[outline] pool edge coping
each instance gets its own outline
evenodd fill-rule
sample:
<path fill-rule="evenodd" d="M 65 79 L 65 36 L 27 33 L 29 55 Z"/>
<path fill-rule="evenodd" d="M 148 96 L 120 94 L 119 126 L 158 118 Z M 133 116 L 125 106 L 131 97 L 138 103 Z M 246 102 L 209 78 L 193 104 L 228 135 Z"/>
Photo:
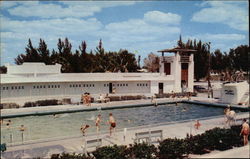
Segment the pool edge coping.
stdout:
<path fill-rule="evenodd" d="M 147 102 L 144 103 L 134 104 L 117 105 L 107 106 L 96 106 L 88 108 L 84 107 L 85 108 L 67 108 L 61 111 L 59 107 L 62 105 L 58 105 L 58 107 L 59 109 L 50 111 L 52 110 L 47 111 L 45 110 L 41 110 L 25 113 L 18 113 L 8 114 L 2 115 L 2 111 L 1 114 L 1 119 L 11 118 L 28 116 L 39 115 L 37 116 L 48 115 L 56 114 L 71 113 L 79 112 L 90 111 L 108 110 L 115 109 L 133 108 L 140 107 L 155 106 L 155 103 Z M 192 104 L 209 106 L 216 107 L 224 108 L 228 107 L 228 104 L 220 103 L 214 103 L 201 101 L 195 100 L 177 100 L 175 101 L 163 101 L 157 102 L 157 105 L 171 104 L 180 103 L 185 103 Z M 243 106 L 237 105 L 230 105 L 231 109 L 245 111 L 250 111 L 250 107 Z"/>

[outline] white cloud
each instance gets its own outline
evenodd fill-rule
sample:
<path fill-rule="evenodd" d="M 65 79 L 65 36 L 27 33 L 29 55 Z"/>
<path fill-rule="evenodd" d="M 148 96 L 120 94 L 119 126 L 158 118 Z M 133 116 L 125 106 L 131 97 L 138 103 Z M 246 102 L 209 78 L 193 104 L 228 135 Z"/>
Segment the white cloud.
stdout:
<path fill-rule="evenodd" d="M 117 51 L 122 48 L 131 50 L 135 52 L 135 48 L 142 53 L 148 53 L 152 51 L 156 51 L 163 48 L 167 48 L 168 47 L 161 42 L 166 41 L 166 37 L 169 39 L 176 39 L 180 32 L 180 28 L 178 24 L 173 25 L 166 21 L 160 24 L 145 20 L 145 16 L 140 19 L 130 19 L 126 21 L 111 23 L 105 25 L 103 24 L 95 18 L 82 19 L 76 18 L 59 18 L 51 19 L 29 20 L 13 20 L 5 17 L 1 17 L 2 27 L 1 38 L 6 44 L 7 51 L 13 54 L 12 56 L 15 57 L 19 54 L 24 52 L 29 38 L 31 38 L 32 42 L 35 47 L 37 46 L 40 38 L 44 39 L 51 51 L 52 48 L 57 49 L 56 45 L 58 38 L 63 38 L 68 37 L 73 46 L 73 50 L 77 49 L 82 40 L 86 40 L 88 49 L 94 50 L 98 43 L 96 40 L 103 39 L 104 47 L 106 50 L 113 51 Z M 171 15 L 170 13 L 165 13 L 161 12 L 161 13 Z M 17 47 L 12 47 L 14 45 Z"/>
<path fill-rule="evenodd" d="M 8 9 L 9 13 L 12 15 L 24 17 L 31 17 L 52 18 L 58 18 L 73 17 L 78 18 L 83 17 L 92 16 L 96 13 L 101 11 L 104 8 L 119 6 L 126 6 L 135 4 L 135 2 L 104 2 L 98 1 L 100 2 L 80 1 L 71 2 L 65 1 L 56 3 L 48 3 L 48 4 L 29 1 L 27 2 L 19 2 L 20 5 L 16 7 Z M 64 4 L 65 6 L 62 5 Z"/>
<path fill-rule="evenodd" d="M 240 45 L 244 44 L 248 44 L 248 40 L 246 36 L 242 34 L 213 34 L 208 33 L 204 34 L 199 34 L 191 36 L 183 36 L 183 41 L 185 42 L 189 39 L 193 40 L 196 39 L 196 41 L 201 40 L 203 44 L 204 43 L 211 42 L 211 51 L 213 51 L 216 49 L 220 49 L 223 53 L 224 51 L 228 52 L 230 48 L 234 48 Z"/>
<path fill-rule="evenodd" d="M 213 34 L 208 33 L 204 34 L 199 34 L 192 36 L 184 36 L 183 38 L 184 40 L 193 39 L 197 39 L 201 40 L 205 42 L 212 41 L 216 41 L 220 42 L 219 41 L 223 42 L 228 41 L 236 41 L 245 40 L 246 38 L 246 36 L 242 34 Z"/>
<path fill-rule="evenodd" d="M 73 35 L 86 34 L 93 32 L 100 29 L 102 25 L 98 20 L 94 18 L 90 18 L 86 20 L 76 19 L 72 18 L 58 19 L 45 19 L 41 20 L 25 21 L 11 20 L 6 18 L 2 18 L 1 20 L 2 24 L 2 29 L 6 32 L 12 32 L 12 34 L 16 33 L 30 36 L 39 34 L 37 35 L 39 36 L 50 35 L 63 36 L 69 34 Z"/>
<path fill-rule="evenodd" d="M 248 7 L 242 5 L 242 2 L 231 2 L 215 1 L 207 1 L 202 4 L 202 6 L 209 6 L 208 8 L 204 8 L 194 14 L 191 20 L 194 21 L 198 22 L 215 23 L 222 23 L 230 26 L 230 27 L 238 30 L 247 31 L 249 27 L 249 22 Z M 246 6 L 248 2 L 243 2 Z"/>
<path fill-rule="evenodd" d="M 167 24 L 165 23 L 170 24 L 179 24 L 181 20 L 181 16 L 176 14 L 170 13 L 165 13 L 158 11 L 151 11 L 144 14 L 144 20 L 150 22 L 162 23 Z"/>
<path fill-rule="evenodd" d="M 12 1 L 0 1 L 0 4 L 1 8 L 0 6 L 1 10 L 4 9 L 10 8 L 18 4 L 18 2 Z"/>
<path fill-rule="evenodd" d="M 233 41 L 244 40 L 246 38 L 245 35 L 241 34 L 205 34 L 204 38 L 205 36 L 206 38 L 204 39 L 211 39 L 220 40 Z"/>
<path fill-rule="evenodd" d="M 151 11 L 144 14 L 144 18 L 142 19 L 130 19 L 126 21 L 120 22 L 111 23 L 105 26 L 106 31 L 108 31 L 103 35 L 110 36 L 111 41 L 116 41 L 118 40 L 131 43 L 131 42 L 136 41 L 151 41 L 159 39 L 168 36 L 175 36 L 180 33 L 180 27 L 177 25 L 173 26 L 172 24 L 173 24 L 172 16 L 175 16 L 180 17 L 180 16 L 175 14 L 156 11 Z M 159 23 L 158 19 L 157 22 L 153 22 L 152 17 L 151 15 L 155 16 L 156 14 L 160 15 L 164 15 L 165 19 L 161 21 L 161 23 L 159 26 L 158 21 Z"/>

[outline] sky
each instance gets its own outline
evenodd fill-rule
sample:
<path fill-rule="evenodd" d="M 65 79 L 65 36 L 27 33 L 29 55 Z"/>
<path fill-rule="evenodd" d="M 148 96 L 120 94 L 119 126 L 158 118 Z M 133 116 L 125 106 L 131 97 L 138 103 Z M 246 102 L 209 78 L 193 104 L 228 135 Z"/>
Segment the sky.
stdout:
<path fill-rule="evenodd" d="M 240 45 L 249 45 L 249 1 L 219 1 L 0 1 L 0 24 L 1 32 L 0 36 L 1 60 L 1 65 L 8 63 L 14 64 L 14 60 L 19 54 L 24 53 L 30 37 L 34 47 L 38 47 L 40 37 L 46 42 L 51 52 L 53 49 L 57 50 L 57 43 L 59 38 L 63 39 L 67 37 L 71 43 L 74 51 L 78 48 L 82 41 L 86 41 L 87 45 L 87 51 L 94 50 L 98 44 L 101 38 L 105 51 L 118 51 L 121 49 L 126 49 L 130 52 L 135 53 L 136 57 L 140 56 L 144 59 L 151 52 L 155 53 L 159 50 L 176 47 L 180 34 L 185 43 L 188 39 L 195 40 L 200 40 L 205 43 L 211 42 L 211 51 L 218 49 L 224 52 L 228 52 L 230 48 L 234 48 Z"/>

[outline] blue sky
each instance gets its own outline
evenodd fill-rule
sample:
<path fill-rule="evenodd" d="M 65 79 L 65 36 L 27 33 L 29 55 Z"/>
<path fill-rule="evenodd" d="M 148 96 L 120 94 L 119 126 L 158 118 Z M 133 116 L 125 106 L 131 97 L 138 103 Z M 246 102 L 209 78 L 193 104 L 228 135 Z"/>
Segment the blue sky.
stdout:
<path fill-rule="evenodd" d="M 13 63 L 18 54 L 24 53 L 29 37 L 36 48 L 40 38 L 44 39 L 50 50 L 57 49 L 58 38 L 63 38 L 68 37 L 73 46 L 73 50 L 77 49 L 81 42 L 85 40 L 87 44 L 88 51 L 95 49 L 101 38 L 106 51 L 118 51 L 125 48 L 131 52 L 137 52 L 136 56 L 141 55 L 143 59 L 151 52 L 156 53 L 158 50 L 175 47 L 180 34 L 184 42 L 188 39 L 197 39 L 203 42 L 211 42 L 211 47 L 212 51 L 216 49 L 228 52 L 229 48 L 234 48 L 240 45 L 249 44 L 249 16 L 248 11 L 249 5 L 248 1 L 83 1 L 47 1 L 0 1 L 1 11 L 0 21 L 1 31 L 1 66 L 5 63 Z"/>

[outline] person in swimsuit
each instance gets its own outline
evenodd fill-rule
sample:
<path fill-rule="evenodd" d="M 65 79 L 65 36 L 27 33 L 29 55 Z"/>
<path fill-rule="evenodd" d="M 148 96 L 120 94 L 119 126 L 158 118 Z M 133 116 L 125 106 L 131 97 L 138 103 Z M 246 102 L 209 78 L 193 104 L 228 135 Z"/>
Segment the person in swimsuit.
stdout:
<path fill-rule="evenodd" d="M 90 127 L 89 125 L 82 125 L 80 129 L 82 132 L 83 136 L 85 136 L 86 129 Z"/>
<path fill-rule="evenodd" d="M 22 132 L 26 130 L 27 129 L 23 126 L 25 125 L 20 125 L 22 126 L 18 129 Z"/>
<path fill-rule="evenodd" d="M 100 128 L 101 119 L 101 115 L 99 114 L 97 117 L 97 118 L 95 122 L 97 132 L 99 132 Z"/>
<path fill-rule="evenodd" d="M 87 106 L 91 106 L 91 96 L 89 92 L 86 97 L 87 102 Z"/>
<path fill-rule="evenodd" d="M 248 143 L 249 129 L 249 125 L 246 121 L 246 119 L 243 119 L 242 129 L 241 130 L 240 135 L 243 135 L 243 139 L 244 145 L 247 145 Z"/>
<path fill-rule="evenodd" d="M 111 112 L 109 115 L 110 132 L 110 137 L 112 134 L 112 130 L 115 130 L 116 124 L 115 120 Z"/>

